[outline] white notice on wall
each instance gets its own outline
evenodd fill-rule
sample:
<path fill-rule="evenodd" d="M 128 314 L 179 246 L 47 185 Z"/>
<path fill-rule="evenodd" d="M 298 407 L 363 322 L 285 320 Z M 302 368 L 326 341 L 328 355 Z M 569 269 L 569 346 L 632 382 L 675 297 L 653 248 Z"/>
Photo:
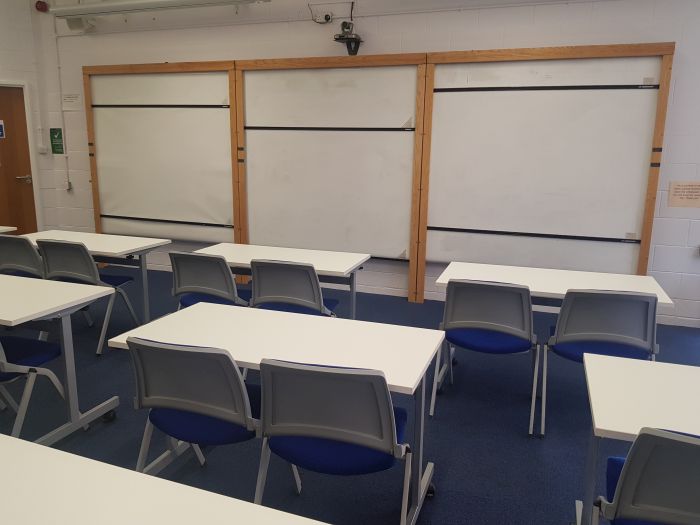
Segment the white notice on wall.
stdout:
<path fill-rule="evenodd" d="M 81 97 L 80 93 L 72 93 L 68 94 L 62 94 L 62 107 L 63 111 L 78 111 L 82 110 Z"/>
<path fill-rule="evenodd" d="M 700 182 L 688 182 L 678 181 L 670 183 L 668 201 L 668 207 L 700 207 Z"/>

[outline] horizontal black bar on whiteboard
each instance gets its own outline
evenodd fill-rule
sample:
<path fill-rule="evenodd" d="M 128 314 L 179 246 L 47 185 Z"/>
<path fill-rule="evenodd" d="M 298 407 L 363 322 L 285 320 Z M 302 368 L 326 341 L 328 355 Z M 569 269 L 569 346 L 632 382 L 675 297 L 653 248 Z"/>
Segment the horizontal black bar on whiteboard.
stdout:
<path fill-rule="evenodd" d="M 216 109 L 229 108 L 231 107 L 228 105 L 196 104 L 93 104 L 91 108 L 158 108 L 156 109 L 165 108 L 212 108 Z"/>
<path fill-rule="evenodd" d="M 161 219 L 138 217 L 124 216 L 105 214 L 101 214 L 100 217 L 103 218 L 117 219 L 150 222 L 190 225 L 197 226 L 216 227 L 233 229 L 234 225 L 228 225 L 187 221 Z"/>
<path fill-rule="evenodd" d="M 384 257 L 378 256 L 373 256 L 372 255 L 371 260 L 385 261 L 400 262 L 408 262 L 407 258 Z"/>
<path fill-rule="evenodd" d="M 642 242 L 638 239 L 616 238 L 605 237 L 569 235 L 540 233 L 520 232 L 490 230 L 441 227 L 428 226 L 427 230 L 432 231 L 484 234 L 512 236 L 529 237 L 588 241 L 609 242 L 636 244 Z"/>
<path fill-rule="evenodd" d="M 575 85 L 543 86 L 538 85 L 528 86 L 474 87 L 434 88 L 434 93 L 445 92 L 480 92 L 503 91 L 531 91 L 584 90 L 625 90 L 648 89 L 658 89 L 660 84 L 631 84 L 627 85 L 619 84 L 611 85 Z"/>
<path fill-rule="evenodd" d="M 357 131 L 361 132 L 378 131 L 383 132 L 396 131 L 411 132 L 416 130 L 412 127 L 320 127 L 298 126 L 245 126 L 244 130 L 263 130 L 286 131 Z"/>

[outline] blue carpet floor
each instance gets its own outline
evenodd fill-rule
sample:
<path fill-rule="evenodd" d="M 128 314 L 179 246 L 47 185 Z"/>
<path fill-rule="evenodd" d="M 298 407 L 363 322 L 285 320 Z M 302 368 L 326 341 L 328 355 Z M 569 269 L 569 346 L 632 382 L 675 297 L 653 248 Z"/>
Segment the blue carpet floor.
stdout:
<path fill-rule="evenodd" d="M 574 520 L 574 500 L 582 496 L 584 463 L 591 423 L 582 366 L 553 356 L 550 360 L 549 395 L 546 439 L 527 437 L 531 381 L 529 356 L 494 356 L 459 352 L 454 385 L 447 386 L 438 400 L 436 417 L 426 419 L 425 458 L 436 465 L 434 481 L 437 491 L 434 498 L 426 502 L 420 515 L 419 524 L 566 524 Z M 56 444 L 59 449 L 131 469 L 135 464 L 147 413 L 133 409 L 133 378 L 127 352 L 106 349 L 104 357 L 96 358 L 94 352 L 106 300 L 91 307 L 97 325 L 90 329 L 80 315 L 73 316 L 79 394 L 82 408 L 87 409 L 115 394 L 122 400 L 114 423 L 99 423 Z M 301 497 L 295 494 L 293 479 L 287 465 L 273 455 L 263 504 L 283 510 L 332 523 L 364 525 L 398 523 L 403 469 L 397 468 L 378 474 L 345 478 L 302 472 L 304 487 Z M 208 464 L 203 469 L 189 452 L 162 472 L 161 477 L 252 502 L 261 442 L 255 440 L 241 444 L 207 450 Z M 430 301 L 414 305 L 401 298 L 358 293 L 358 318 L 370 321 L 436 328 L 441 320 L 443 303 Z M 39 379 L 22 437 L 33 440 L 65 421 L 65 405 L 46 380 Z M 700 365 L 700 330 L 663 326 L 658 327 L 662 361 Z M 174 311 L 177 303 L 171 296 L 171 273 L 150 272 L 153 318 Z M 108 333 L 109 338 L 133 327 L 124 305 L 117 301 Z M 543 340 L 554 322 L 553 315 L 535 314 L 536 329 Z M 337 314 L 345 318 L 348 310 L 348 292 L 330 290 L 326 293 L 342 300 Z M 624 443 L 604 442 L 601 453 L 624 454 L 628 446 Z M 0 412 L 0 432 L 9 434 L 13 415 L 7 410 Z M 126 289 L 139 313 L 141 301 L 139 285 L 129 285 Z M 160 453 L 165 440 L 156 433 L 150 452 Z M 412 400 L 398 395 L 394 403 L 410 409 Z M 114 493 L 114 505 L 129 505 L 128 501 Z M 12 384 L 10 390 L 18 398 L 22 384 Z M 600 471 L 600 492 L 604 476 Z M 59 364 L 52 367 L 60 372 Z"/>

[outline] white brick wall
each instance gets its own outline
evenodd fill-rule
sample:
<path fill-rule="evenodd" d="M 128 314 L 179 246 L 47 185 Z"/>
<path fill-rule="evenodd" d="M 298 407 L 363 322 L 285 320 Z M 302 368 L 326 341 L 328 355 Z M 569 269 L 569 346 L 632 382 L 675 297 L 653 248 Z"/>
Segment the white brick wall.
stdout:
<path fill-rule="evenodd" d="M 677 47 L 651 259 L 650 271 L 678 303 L 672 322 L 700 327 L 700 209 L 667 207 L 668 182 L 675 180 L 700 180 L 700 98 L 697 94 L 700 76 L 700 2 L 696 0 L 611 0 L 601 1 L 462 10 L 358 18 L 355 26 L 365 40 L 360 53 L 379 53 L 636 42 L 677 41 Z M 208 27 L 200 26 L 214 23 L 211 10 L 187 10 L 186 18 L 175 11 L 153 17 L 132 15 L 103 27 L 115 33 L 58 37 L 63 93 L 82 93 L 81 65 L 96 64 L 331 55 L 341 53 L 341 48 L 330 40 L 338 24 L 320 26 L 307 21 Z M 31 94 L 46 125 L 61 125 L 61 112 L 58 73 L 52 17 L 29 12 L 32 2 L 21 0 L 0 1 L 0 79 L 7 70 L 25 76 L 36 87 L 37 68 L 41 79 L 41 92 Z M 38 154 L 39 196 L 45 214 L 44 225 L 81 229 L 93 229 L 84 113 L 80 111 L 64 112 L 68 160 Z M 383 263 L 368 268 L 360 288 L 395 294 L 405 293 L 406 267 L 399 264 Z M 427 298 L 440 298 L 442 293 L 431 285 L 441 266 L 428 265 Z M 68 172 L 76 189 L 71 196 L 65 190 L 65 177 Z M 28 35 L 33 21 L 35 49 Z M 306 15 L 292 8 L 289 18 Z M 156 29 L 175 26 L 182 29 Z M 257 7 L 249 12 L 263 12 Z"/>

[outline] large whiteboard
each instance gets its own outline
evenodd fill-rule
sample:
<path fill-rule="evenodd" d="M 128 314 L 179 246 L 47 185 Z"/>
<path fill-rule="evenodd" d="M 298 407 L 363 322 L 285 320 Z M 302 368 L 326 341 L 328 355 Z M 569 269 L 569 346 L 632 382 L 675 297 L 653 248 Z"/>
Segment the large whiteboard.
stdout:
<path fill-rule="evenodd" d="M 417 71 L 415 66 L 271 71 L 249 71 L 245 73 L 246 121 L 246 172 L 248 201 L 249 239 L 252 244 L 275 245 L 368 253 L 374 256 L 407 259 L 409 250 Z"/>
<path fill-rule="evenodd" d="M 96 76 L 92 78 L 92 98 L 98 180 L 103 231 L 110 233 L 163 236 L 181 239 L 198 239 L 216 242 L 233 240 L 233 210 L 228 77 L 226 73 L 180 73 L 176 74 L 120 75 Z"/>
<path fill-rule="evenodd" d="M 645 58 L 457 65 L 437 66 L 434 99 L 428 226 L 428 259 L 436 261 L 461 260 L 535 265 L 606 271 L 633 271 L 638 245 L 593 241 L 589 238 L 640 240 L 656 107 L 659 60 Z M 535 234 L 531 237 L 501 236 L 497 232 Z M 564 89 L 541 89 L 545 86 L 569 86 Z M 567 239 L 535 237 L 539 235 L 563 236 Z M 539 256 L 522 250 L 538 251 Z"/>

